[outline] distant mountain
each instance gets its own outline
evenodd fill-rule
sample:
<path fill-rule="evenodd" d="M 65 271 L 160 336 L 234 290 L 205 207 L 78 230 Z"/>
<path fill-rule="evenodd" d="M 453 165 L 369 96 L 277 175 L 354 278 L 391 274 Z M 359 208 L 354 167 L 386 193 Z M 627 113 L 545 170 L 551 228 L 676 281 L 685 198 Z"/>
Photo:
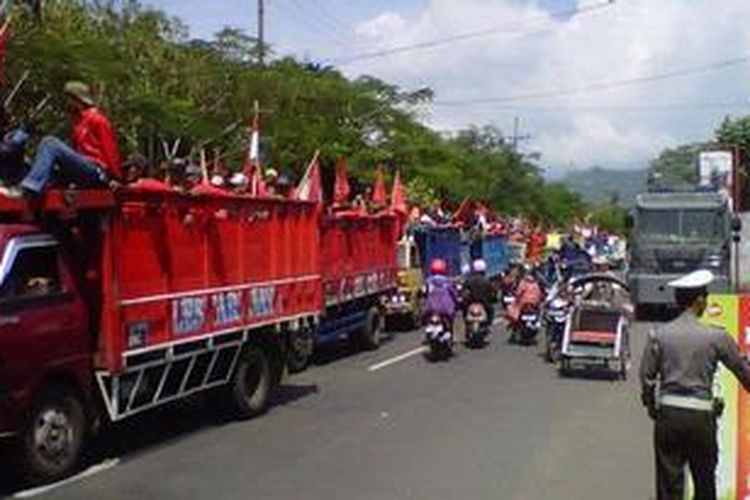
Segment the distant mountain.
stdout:
<path fill-rule="evenodd" d="M 568 172 L 561 181 L 573 191 L 581 195 L 584 200 L 591 203 L 605 203 L 616 197 L 620 205 L 627 207 L 634 205 L 636 195 L 647 190 L 647 179 L 648 173 L 647 169 L 639 170 L 611 170 L 598 167 L 594 167 L 586 170 Z"/>

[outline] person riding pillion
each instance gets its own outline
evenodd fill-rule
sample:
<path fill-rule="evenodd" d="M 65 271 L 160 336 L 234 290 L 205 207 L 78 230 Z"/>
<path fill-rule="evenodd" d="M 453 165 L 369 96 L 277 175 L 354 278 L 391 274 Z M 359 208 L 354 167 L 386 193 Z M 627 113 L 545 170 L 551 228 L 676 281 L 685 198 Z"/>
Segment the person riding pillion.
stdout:
<path fill-rule="evenodd" d="M 483 259 L 476 259 L 472 264 L 472 273 L 466 281 L 465 285 L 466 295 L 466 307 L 473 303 L 481 303 L 487 314 L 488 322 L 491 324 L 494 319 L 494 308 L 497 301 L 497 291 L 486 275 L 487 264 Z"/>
<path fill-rule="evenodd" d="M 72 119 L 72 146 L 53 136 L 44 137 L 40 143 L 30 170 L 21 182 L 19 188 L 13 188 L 5 191 L 6 196 L 17 197 L 26 196 L 33 197 L 42 195 L 56 173 L 54 167 L 58 167 L 57 173 L 65 183 L 71 183 L 80 188 L 94 188 L 115 187 L 121 178 L 121 158 L 114 129 L 110 121 L 101 109 L 96 106 L 91 90 L 86 84 L 79 82 L 68 82 L 64 88 L 67 107 Z"/>
<path fill-rule="evenodd" d="M 714 500 L 716 496 L 716 469 L 718 457 L 716 420 L 721 414 L 721 401 L 715 400 L 712 391 L 713 379 L 719 362 L 725 365 L 737 378 L 746 390 L 750 392 L 750 369 L 734 341 L 724 329 L 703 325 L 699 320 L 707 306 L 707 287 L 715 278 L 710 271 L 700 270 L 669 283 L 674 290 L 677 304 L 681 312 L 678 318 L 651 331 L 640 366 L 641 399 L 654 423 L 654 438 L 657 500 L 682 500 L 684 496 L 684 466 L 689 465 L 697 500 Z"/>

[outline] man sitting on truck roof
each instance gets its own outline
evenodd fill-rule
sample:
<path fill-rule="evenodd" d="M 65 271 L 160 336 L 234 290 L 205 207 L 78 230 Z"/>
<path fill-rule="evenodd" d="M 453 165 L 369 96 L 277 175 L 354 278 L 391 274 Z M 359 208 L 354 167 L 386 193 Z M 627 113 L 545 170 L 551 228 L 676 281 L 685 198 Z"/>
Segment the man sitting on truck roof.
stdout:
<path fill-rule="evenodd" d="M 72 147 L 54 136 L 47 136 L 40 142 L 35 159 L 29 172 L 21 182 L 20 186 L 0 191 L 7 196 L 16 198 L 40 196 L 44 191 L 55 173 L 54 166 L 60 167 L 58 173 L 65 182 L 73 183 L 80 188 L 100 188 L 109 186 L 114 187 L 121 176 L 121 161 L 114 129 L 105 114 L 96 106 L 90 89 L 86 84 L 79 82 L 68 82 L 63 89 L 67 100 L 67 106 L 73 120 L 72 135 Z"/>

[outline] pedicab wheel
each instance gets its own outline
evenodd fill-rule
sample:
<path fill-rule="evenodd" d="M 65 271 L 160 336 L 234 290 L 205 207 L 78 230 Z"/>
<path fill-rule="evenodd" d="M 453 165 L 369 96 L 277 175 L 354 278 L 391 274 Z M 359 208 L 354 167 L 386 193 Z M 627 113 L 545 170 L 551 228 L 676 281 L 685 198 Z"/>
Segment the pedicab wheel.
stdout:
<path fill-rule="evenodd" d="M 62 386 L 54 386 L 43 391 L 38 398 L 19 441 L 21 466 L 28 479 L 34 483 L 59 480 L 72 473 L 80 460 L 86 436 L 86 417 L 82 404 L 74 392 Z"/>
<path fill-rule="evenodd" d="M 263 351 L 259 349 L 253 348 L 241 353 L 230 387 L 230 401 L 235 414 L 240 419 L 248 419 L 264 413 L 268 407 L 272 383 L 271 371 L 268 359 Z"/>
<path fill-rule="evenodd" d="M 361 330 L 360 339 L 359 337 L 360 345 L 366 350 L 376 350 L 380 346 L 383 329 L 383 321 L 379 312 L 374 306 L 368 311 L 363 329 Z"/>
<path fill-rule="evenodd" d="M 570 372 L 571 366 L 571 362 L 569 358 L 567 357 L 560 357 L 559 375 L 564 377 L 568 375 Z"/>
<path fill-rule="evenodd" d="M 553 358 L 552 345 L 551 338 L 550 340 L 549 336 L 545 335 L 544 350 L 544 359 L 546 363 L 552 363 L 554 362 Z"/>
<path fill-rule="evenodd" d="M 620 370 L 619 371 L 619 375 L 621 380 L 626 381 L 628 377 L 628 360 L 625 356 L 620 359 L 619 366 Z"/>

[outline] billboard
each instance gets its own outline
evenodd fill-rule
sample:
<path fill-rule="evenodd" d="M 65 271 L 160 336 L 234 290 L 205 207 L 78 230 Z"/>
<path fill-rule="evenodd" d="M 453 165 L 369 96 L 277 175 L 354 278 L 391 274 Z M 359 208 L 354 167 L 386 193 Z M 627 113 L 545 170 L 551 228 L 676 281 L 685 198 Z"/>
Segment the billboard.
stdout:
<path fill-rule="evenodd" d="M 735 165 L 733 152 L 728 150 L 700 151 L 698 158 L 698 171 L 699 187 L 706 189 L 710 189 L 725 193 L 729 199 L 733 199 L 734 165 Z"/>

